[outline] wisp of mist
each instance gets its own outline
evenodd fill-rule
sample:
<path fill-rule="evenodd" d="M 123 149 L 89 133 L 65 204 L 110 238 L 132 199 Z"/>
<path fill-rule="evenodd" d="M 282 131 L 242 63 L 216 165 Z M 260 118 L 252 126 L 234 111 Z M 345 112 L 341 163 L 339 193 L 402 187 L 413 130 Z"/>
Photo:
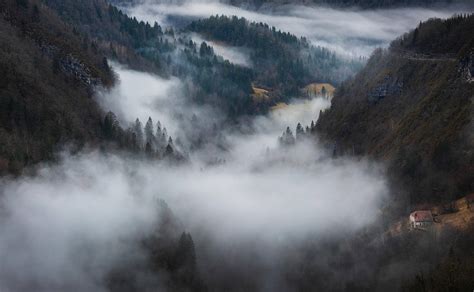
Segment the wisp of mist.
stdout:
<path fill-rule="evenodd" d="M 223 15 L 244 17 L 250 21 L 261 22 L 274 26 L 282 31 L 305 37 L 313 44 L 328 48 L 342 55 L 354 57 L 369 56 L 376 47 L 385 47 L 394 39 L 417 26 L 420 21 L 424 21 L 430 18 L 447 18 L 456 13 L 466 12 L 463 7 L 455 6 L 450 6 L 442 8 L 402 8 L 369 10 L 347 9 L 336 9 L 327 7 L 288 5 L 265 6 L 256 11 L 248 10 L 216 1 L 201 1 L 197 0 L 177 1 L 165 1 L 147 0 L 139 5 L 122 8 L 130 15 L 134 16 L 138 19 L 150 22 L 157 22 L 164 26 L 173 25 L 172 20 L 169 16 L 193 19 L 205 18 L 214 15 Z"/>

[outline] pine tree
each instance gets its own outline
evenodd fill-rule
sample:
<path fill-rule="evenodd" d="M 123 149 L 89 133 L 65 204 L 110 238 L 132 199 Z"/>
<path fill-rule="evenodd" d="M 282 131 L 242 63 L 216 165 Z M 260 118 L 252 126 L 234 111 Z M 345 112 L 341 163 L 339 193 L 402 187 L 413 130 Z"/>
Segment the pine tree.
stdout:
<path fill-rule="evenodd" d="M 290 127 L 287 127 L 286 131 L 283 134 L 279 139 L 279 141 L 283 146 L 287 146 L 292 145 L 295 143 L 295 139 L 291 130 Z"/>
<path fill-rule="evenodd" d="M 135 122 L 134 127 L 133 129 L 136 137 L 136 146 L 140 149 L 142 149 L 144 144 L 143 126 L 139 119 L 137 118 Z"/>
<path fill-rule="evenodd" d="M 201 44 L 199 53 L 201 57 L 212 56 L 214 54 L 213 49 L 213 48 L 208 45 L 207 44 L 206 42 L 202 42 Z"/>
<path fill-rule="evenodd" d="M 415 44 L 418 39 L 419 30 L 417 27 L 414 31 L 412 41 L 412 45 L 416 45 Z"/>
<path fill-rule="evenodd" d="M 119 123 L 114 113 L 110 111 L 106 114 L 106 115 L 104 119 L 103 131 L 106 138 L 107 139 L 112 140 L 116 138 L 117 138 L 118 131 L 119 127 Z"/>
<path fill-rule="evenodd" d="M 152 120 L 150 116 L 145 126 L 145 143 L 149 143 L 151 147 L 153 147 L 155 143 L 154 128 Z"/>
<path fill-rule="evenodd" d="M 102 65 L 103 69 L 107 72 L 110 72 L 111 70 L 108 60 L 106 57 L 103 57 L 102 61 Z"/>
<path fill-rule="evenodd" d="M 168 156 L 170 156 L 174 154 L 174 150 L 173 141 L 171 137 L 169 137 L 167 146 L 166 147 L 165 154 Z"/>
<path fill-rule="evenodd" d="M 152 154 L 153 156 L 154 151 L 152 146 L 150 142 L 147 142 L 145 146 L 145 150 L 146 154 L 151 156 Z"/>
<path fill-rule="evenodd" d="M 301 140 L 304 136 L 304 129 L 301 124 L 302 123 L 298 123 L 296 129 L 296 140 Z"/>
<path fill-rule="evenodd" d="M 157 121 L 156 128 L 157 128 L 156 132 L 156 136 L 160 136 L 159 135 L 161 136 L 161 131 L 162 131 L 161 127 L 162 129 L 161 122 L 159 121 Z"/>
<path fill-rule="evenodd" d="M 168 135 L 166 127 L 164 127 L 163 126 L 162 135 L 164 139 L 165 144 L 168 139 Z"/>
<path fill-rule="evenodd" d="M 176 252 L 175 261 L 176 268 L 179 270 L 183 281 L 187 284 L 191 284 L 195 280 L 196 274 L 196 259 L 195 248 L 193 240 L 189 233 L 183 232 L 179 240 Z"/>
<path fill-rule="evenodd" d="M 321 95 L 325 98 L 327 98 L 327 91 L 325 87 L 323 86 L 321 90 Z"/>

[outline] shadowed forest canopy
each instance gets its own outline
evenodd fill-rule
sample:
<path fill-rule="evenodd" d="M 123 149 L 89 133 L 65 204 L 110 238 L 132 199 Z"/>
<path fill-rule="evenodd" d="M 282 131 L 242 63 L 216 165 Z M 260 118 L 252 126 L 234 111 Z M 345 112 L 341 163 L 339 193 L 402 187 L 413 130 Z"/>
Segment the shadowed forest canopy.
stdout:
<path fill-rule="evenodd" d="M 63 0 L 41 0 L 44 4 L 48 6 L 58 14 L 62 19 L 81 33 L 83 37 L 94 40 L 100 50 L 110 58 L 137 69 L 163 74 L 163 70 L 158 61 L 151 63 L 147 60 L 143 59 L 137 51 L 149 47 L 157 47 L 161 48 L 165 45 L 160 42 L 160 38 L 163 34 L 163 30 L 157 23 L 149 24 L 126 15 L 116 7 L 111 5 L 105 0 L 85 0 L 81 1 Z"/>
<path fill-rule="evenodd" d="M 408 196 L 399 195 L 397 199 L 404 200 L 409 204 L 425 202 L 445 202 L 474 191 L 474 160 L 472 128 L 473 99 L 474 85 L 472 81 L 474 52 L 474 15 L 458 15 L 446 20 L 434 19 L 421 23 L 416 29 L 394 41 L 388 50 L 377 50 L 369 60 L 367 66 L 352 80 L 345 82 L 337 92 L 330 110 L 323 113 L 318 120 L 317 127 L 320 134 L 336 144 L 337 151 L 362 155 L 368 154 L 389 161 L 391 173 L 396 180 L 407 188 Z"/>
<path fill-rule="evenodd" d="M 436 5 L 444 5 L 456 3 L 457 4 L 473 4 L 468 0 L 311 0 L 307 1 L 299 0 L 290 2 L 293 4 L 307 4 L 309 3 L 317 5 L 325 5 L 335 7 L 358 7 L 366 9 L 388 7 L 401 7 L 412 6 L 414 7 Z M 275 5 L 280 4 L 288 4 L 288 1 L 276 0 L 228 0 L 231 4 L 239 6 L 244 4 L 251 5 L 258 7 L 271 4 Z"/>
<path fill-rule="evenodd" d="M 289 33 L 281 31 L 264 23 L 249 22 L 245 18 L 222 16 L 213 16 L 209 18 L 192 22 L 188 27 L 189 30 L 199 33 L 207 38 L 233 46 L 251 49 L 251 57 L 256 75 L 255 82 L 265 87 L 280 88 L 285 95 L 297 95 L 299 89 L 312 82 L 326 82 L 337 84 L 351 76 L 362 66 L 362 62 L 343 58 L 327 49 L 310 45 L 304 37 L 298 37 Z"/>
<path fill-rule="evenodd" d="M 107 87 L 113 84 L 114 77 L 104 55 L 100 53 L 94 43 L 80 37 L 77 32 L 59 18 L 39 1 L 24 1 L 8 0 L 0 2 L 0 10 L 2 14 L 0 21 L 0 97 L 0 173 L 11 172 L 16 173 L 25 165 L 52 158 L 60 144 L 71 143 L 79 145 L 101 138 L 101 112 L 92 98 L 92 86 L 102 86 Z"/>
<path fill-rule="evenodd" d="M 448 19 L 431 19 L 392 41 L 388 48 L 375 50 L 369 59 L 348 57 L 384 44 L 412 24 L 435 15 L 445 18 L 455 9 L 339 9 L 356 5 L 364 8 L 432 4 L 434 0 L 392 0 L 230 1 L 248 8 L 276 4 L 326 4 L 334 8 L 296 6 L 281 14 L 267 6 L 265 11 L 251 11 L 221 3 L 175 1 L 135 7 L 132 18 L 106 0 L 0 0 L 0 291 L 89 291 L 93 292 L 190 291 L 471 291 L 474 286 L 474 122 L 474 14 L 460 14 Z M 158 24 L 174 13 L 186 18 L 187 25 L 166 27 Z M 202 7 L 235 12 L 248 18 L 202 13 Z M 358 46 L 357 50 L 347 50 L 335 43 Z M 301 33 L 309 39 L 283 31 L 275 27 Z M 421 222 L 409 214 L 427 214 Z M 157 6 L 164 14 L 152 14 Z"/>
<path fill-rule="evenodd" d="M 109 125 L 111 115 L 106 116 L 104 129 L 104 115 L 93 98 L 94 91 L 98 88 L 110 88 L 115 83 L 115 76 L 108 62 L 108 58 L 123 60 L 132 67 L 156 71 L 156 67 L 150 66 L 133 49 L 162 34 L 160 26 L 153 27 L 129 18 L 113 7 L 101 1 L 69 1 L 9 0 L 0 3 L 0 10 L 2 14 L 0 21 L 1 44 L 0 49 L 0 94 L 1 98 L 0 109 L 0 173 L 18 173 L 24 166 L 51 159 L 65 145 L 79 149 L 88 144 L 95 145 L 114 140 L 121 147 L 135 152 L 145 150 L 145 145 L 141 145 L 134 137 L 133 131 L 123 129 L 115 120 L 112 134 Z M 57 11 L 61 11 L 63 17 L 58 16 Z"/>
<path fill-rule="evenodd" d="M 244 68 L 217 57 L 214 52 L 206 54 L 197 54 L 202 44 L 194 44 L 188 40 L 186 33 L 162 28 L 156 22 L 152 25 L 127 16 L 115 7 L 102 0 L 70 1 L 44 0 L 46 4 L 58 11 L 62 18 L 71 23 L 88 36 L 99 41 L 100 46 L 109 57 L 134 67 L 150 69 L 143 59 L 150 61 L 154 66 L 154 71 L 163 76 L 176 76 L 193 80 L 194 85 L 187 89 L 190 99 L 196 102 L 209 104 L 223 110 L 233 119 L 243 115 L 265 112 L 278 102 L 299 95 L 299 90 L 307 84 L 313 82 L 328 82 L 337 84 L 354 74 L 362 65 L 362 60 L 347 60 L 324 48 L 310 46 L 305 39 L 300 39 L 293 35 L 279 31 L 264 24 L 250 23 L 242 18 L 214 17 L 191 24 L 187 30 L 198 32 L 213 39 L 223 41 L 231 45 L 249 47 L 256 64 L 253 68 Z M 272 89 L 275 99 L 268 103 L 256 104 L 252 102 L 252 83 Z M 227 39 L 221 39 L 224 32 Z M 139 59 L 133 53 L 140 55 Z M 77 13 L 83 11 L 88 13 Z"/>
<path fill-rule="evenodd" d="M 467 5 L 473 5 L 472 1 L 468 0 L 295 0 L 291 1 L 279 0 L 224 0 L 222 2 L 237 6 L 241 6 L 249 8 L 258 8 L 275 6 L 280 5 L 294 4 L 298 5 L 318 5 L 331 7 L 350 8 L 360 8 L 365 9 L 403 7 L 421 7 L 440 6 L 452 4 Z M 120 5 L 137 5 L 145 2 L 148 0 L 112 0 L 113 3 Z M 159 2 L 159 0 L 150 0 L 153 1 Z"/>

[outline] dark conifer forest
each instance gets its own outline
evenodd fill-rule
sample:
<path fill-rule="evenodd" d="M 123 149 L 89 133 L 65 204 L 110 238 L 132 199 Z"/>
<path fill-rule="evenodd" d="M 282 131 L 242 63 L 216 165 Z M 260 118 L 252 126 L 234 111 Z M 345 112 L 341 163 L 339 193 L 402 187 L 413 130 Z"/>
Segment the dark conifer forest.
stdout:
<path fill-rule="evenodd" d="M 474 12 L 471 1 L 417 0 L 207 1 L 113 0 L 1 0 L 0 9 L 0 291 L 354 291 L 472 291 L 474 287 Z"/>

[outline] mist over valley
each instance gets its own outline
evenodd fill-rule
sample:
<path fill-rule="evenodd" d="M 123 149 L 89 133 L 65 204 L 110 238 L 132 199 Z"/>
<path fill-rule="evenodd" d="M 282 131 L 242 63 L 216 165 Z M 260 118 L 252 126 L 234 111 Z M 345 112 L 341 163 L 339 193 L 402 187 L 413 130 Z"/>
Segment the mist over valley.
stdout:
<path fill-rule="evenodd" d="M 467 291 L 473 287 L 474 169 L 473 111 L 474 86 L 474 17 L 469 3 L 379 2 L 360 4 L 323 3 L 231 2 L 204 1 L 8 0 L 0 4 L 0 176 L 0 291 Z"/>

